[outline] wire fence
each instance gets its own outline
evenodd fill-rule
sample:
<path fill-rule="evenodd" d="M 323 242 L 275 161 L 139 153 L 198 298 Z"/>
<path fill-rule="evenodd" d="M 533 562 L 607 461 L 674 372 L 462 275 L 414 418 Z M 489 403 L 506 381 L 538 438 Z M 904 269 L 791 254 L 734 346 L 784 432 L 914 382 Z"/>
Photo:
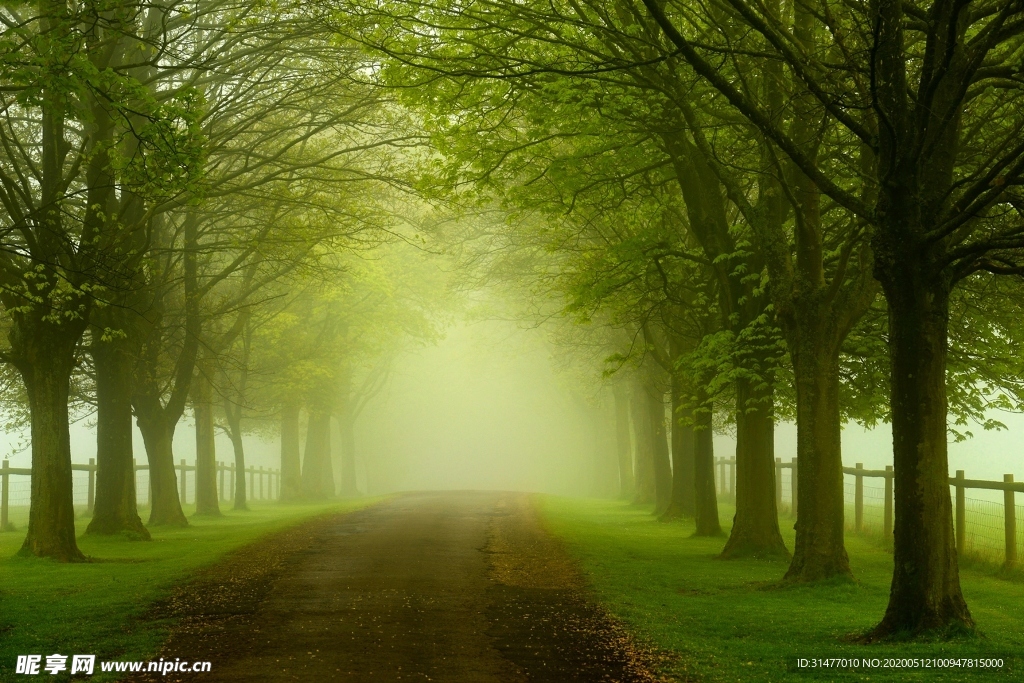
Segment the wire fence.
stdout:
<path fill-rule="evenodd" d="M 1015 493 L 1024 493 L 1024 482 L 1014 482 L 1012 474 L 1004 475 L 1003 482 L 965 479 L 963 470 L 958 470 L 955 477 L 949 478 L 953 506 L 957 549 L 960 556 L 1012 566 L 1016 565 L 1018 548 L 1024 547 L 1024 525 L 1018 527 L 1017 522 L 1024 514 L 1024 505 L 1016 505 Z M 894 473 L 891 467 L 881 470 L 867 470 L 858 462 L 854 468 L 844 467 L 845 526 L 848 533 L 877 536 L 890 546 L 893 526 L 893 509 L 892 486 Z M 798 463 L 795 457 L 789 464 L 776 459 L 775 469 L 776 501 L 780 516 L 795 517 L 798 512 L 796 489 L 799 473 Z M 735 501 L 735 458 L 721 458 L 716 461 L 716 482 L 719 494 L 724 500 Z M 999 495 L 1003 502 L 965 495 L 968 490 Z"/>

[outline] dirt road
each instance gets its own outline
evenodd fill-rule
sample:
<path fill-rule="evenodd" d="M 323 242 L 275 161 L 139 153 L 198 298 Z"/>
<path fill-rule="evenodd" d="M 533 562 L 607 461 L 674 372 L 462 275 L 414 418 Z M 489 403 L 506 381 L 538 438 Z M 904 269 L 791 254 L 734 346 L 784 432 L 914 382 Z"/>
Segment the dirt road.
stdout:
<path fill-rule="evenodd" d="M 156 616 L 173 616 L 181 621 L 161 656 L 213 662 L 211 673 L 141 677 L 134 680 L 246 681 L 438 681 L 458 683 L 613 681 L 635 682 L 656 680 L 626 634 L 584 597 L 578 573 L 559 545 L 542 530 L 530 498 L 523 494 L 460 492 L 408 494 L 356 513 L 319 520 L 246 549 L 205 573 L 178 593 Z"/>

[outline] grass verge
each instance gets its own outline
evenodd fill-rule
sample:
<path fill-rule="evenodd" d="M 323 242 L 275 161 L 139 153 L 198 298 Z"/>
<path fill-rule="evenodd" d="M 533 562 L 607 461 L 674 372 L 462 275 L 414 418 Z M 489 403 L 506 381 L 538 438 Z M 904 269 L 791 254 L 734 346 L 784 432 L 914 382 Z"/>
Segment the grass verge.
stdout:
<path fill-rule="evenodd" d="M 887 604 L 893 558 L 874 540 L 847 536 L 847 547 L 856 582 L 808 586 L 779 586 L 787 562 L 715 559 L 725 538 L 693 538 L 693 522 L 659 523 L 646 511 L 621 502 L 545 497 L 541 504 L 548 527 L 580 562 L 598 599 L 641 639 L 668 654 L 664 671 L 680 680 L 741 681 L 823 680 L 828 681 L 952 681 L 1017 680 L 1024 669 L 1024 582 L 969 565 L 960 573 L 964 592 L 980 635 L 956 641 L 863 645 L 845 641 L 849 634 L 863 632 L 879 621 Z M 999 671 L 970 668 L 891 669 L 862 667 L 856 670 L 796 668 L 797 659 L 831 657 L 888 660 L 1002 657 L 1007 665 Z M 791 520 L 783 520 L 783 535 L 792 550 L 794 537 Z M 722 522 L 730 521 L 733 510 L 722 508 Z"/>
<path fill-rule="evenodd" d="M 140 619 L 152 603 L 169 595 L 174 586 L 233 550 L 317 515 L 350 511 L 378 502 L 380 497 L 315 504 L 290 505 L 255 502 L 247 512 L 226 511 L 220 518 L 190 517 L 189 528 L 152 528 L 152 542 L 132 541 L 122 537 L 79 536 L 79 548 L 94 561 L 86 564 L 63 564 L 44 559 L 14 556 L 24 540 L 24 531 L 0 533 L 0 680 L 13 680 L 17 655 L 33 654 L 52 655 L 95 654 L 99 660 L 142 660 L 157 652 L 168 635 L 171 623 Z M 97 671 L 92 680 L 109 680 Z"/>

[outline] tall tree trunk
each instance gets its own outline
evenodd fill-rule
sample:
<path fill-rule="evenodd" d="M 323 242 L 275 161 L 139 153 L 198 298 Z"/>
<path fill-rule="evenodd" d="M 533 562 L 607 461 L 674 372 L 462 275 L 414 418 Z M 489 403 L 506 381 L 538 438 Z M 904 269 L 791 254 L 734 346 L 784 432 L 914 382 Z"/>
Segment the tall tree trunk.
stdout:
<path fill-rule="evenodd" d="M 691 412 L 683 406 L 683 393 L 679 378 L 674 376 L 672 380 L 671 408 L 672 422 L 671 438 L 672 468 L 672 486 L 670 503 L 661 520 L 666 521 L 686 516 L 690 517 L 695 515 L 695 434 L 690 420 Z"/>
<path fill-rule="evenodd" d="M 233 510 L 248 510 L 247 501 L 247 486 L 245 474 L 246 463 L 245 459 L 243 438 L 240 431 L 231 430 L 229 434 L 232 444 L 235 470 L 236 474 L 235 479 L 235 489 L 233 493 Z"/>
<path fill-rule="evenodd" d="M 317 500 L 334 496 L 334 487 L 330 447 L 330 424 L 331 414 L 329 410 L 314 406 L 310 411 L 307 431 L 306 448 L 302 468 L 302 491 L 305 498 Z"/>
<path fill-rule="evenodd" d="M 634 493 L 633 458 L 630 431 L 629 402 L 629 395 L 622 382 L 617 382 L 613 387 L 613 393 L 615 408 L 616 432 L 616 446 L 619 477 L 619 498 L 630 499 Z"/>
<path fill-rule="evenodd" d="M 844 544 L 844 513 L 839 394 L 839 351 L 843 340 L 878 294 L 859 231 L 849 230 L 839 251 L 857 249 L 863 252 L 861 258 L 852 258 L 831 273 L 830 283 L 826 266 L 827 250 L 820 193 L 814 182 L 795 165 L 789 165 L 785 176 L 775 181 L 763 201 L 774 209 L 762 212 L 766 222 L 757 231 L 761 250 L 765 252 L 771 292 L 793 362 L 796 389 L 797 449 L 799 468 L 798 515 L 793 559 L 785 577 L 790 581 L 815 581 L 836 577 L 853 578 Z M 816 162 L 820 147 L 820 102 L 810 93 L 798 88 L 788 102 L 793 108 L 792 136 L 808 159 Z M 793 8 L 794 36 L 809 54 L 818 50 L 817 12 L 803 4 Z M 782 85 L 785 79 L 781 65 L 772 65 L 766 79 L 773 112 L 781 112 L 786 104 Z M 788 186 L 794 215 L 791 239 L 785 226 L 786 216 L 780 204 L 786 193 L 783 183 Z M 861 162 L 866 177 L 873 171 L 874 153 L 864 147 Z M 763 154 L 766 167 L 773 162 L 765 145 Z"/>
<path fill-rule="evenodd" d="M 341 440 L 341 495 L 346 496 L 359 496 L 356 478 L 356 467 L 354 426 L 355 418 L 347 411 L 343 411 L 339 421 Z"/>
<path fill-rule="evenodd" d="M 224 410 L 228 427 L 228 434 L 233 446 L 234 465 L 236 474 L 233 495 L 233 510 L 248 510 L 247 501 L 247 486 L 245 474 L 246 463 L 245 458 L 243 436 L 241 427 L 242 413 L 242 408 L 229 398 L 225 398 Z"/>
<path fill-rule="evenodd" d="M 150 493 L 151 512 L 148 522 L 150 526 L 168 525 L 173 526 L 189 526 L 180 504 L 172 444 L 174 429 L 165 418 L 162 409 L 150 410 L 143 408 L 136 402 L 137 423 L 143 436 L 149 463 Z"/>
<path fill-rule="evenodd" d="M 714 459 L 712 413 L 710 409 L 696 411 L 694 416 L 695 422 L 693 433 L 694 439 L 695 503 L 695 517 L 696 527 L 695 536 L 717 536 L 722 534 L 718 510 L 714 471 Z"/>
<path fill-rule="evenodd" d="M 926 268 L 905 253 L 902 258 L 882 259 L 882 267 L 877 269 L 888 303 L 892 425 L 894 450 L 894 569 L 888 606 L 884 618 L 872 633 L 876 637 L 914 633 L 950 627 L 973 628 L 973 621 L 960 588 L 948 479 L 946 377 L 949 288 L 940 277 L 928 277 Z"/>
<path fill-rule="evenodd" d="M 658 387 L 650 386 L 646 392 L 647 400 L 647 407 L 650 417 L 654 479 L 655 487 L 655 507 L 654 514 L 659 515 L 663 514 L 668 507 L 671 500 L 672 488 L 672 477 L 666 425 L 664 394 Z"/>
<path fill-rule="evenodd" d="M 213 389 L 209 374 L 212 370 L 210 363 L 205 360 L 197 364 L 198 372 L 192 383 L 193 403 L 195 419 L 196 453 L 196 515 L 221 516 L 217 484 L 215 432 L 213 400 Z"/>
<path fill-rule="evenodd" d="M 844 489 L 841 450 L 841 432 L 839 398 L 839 346 L 825 335 L 815 335 L 806 329 L 795 341 L 796 352 L 792 354 L 796 388 L 797 430 L 799 477 L 797 483 L 798 518 L 795 526 L 796 540 L 793 558 L 785 577 L 789 581 L 815 581 L 838 576 L 852 576 L 844 543 Z"/>
<path fill-rule="evenodd" d="M 286 501 L 292 501 L 298 499 L 301 495 L 301 462 L 299 420 L 299 406 L 295 403 L 287 403 L 282 407 L 281 422 L 281 500 Z"/>
<path fill-rule="evenodd" d="M 172 327 L 165 320 L 165 292 L 153 292 L 153 298 L 146 311 L 140 331 L 141 346 L 140 359 L 136 366 L 134 393 L 132 401 L 145 444 L 149 463 L 151 511 L 149 525 L 188 526 L 188 521 L 181 508 L 173 455 L 173 435 L 187 403 L 199 350 L 200 322 L 196 256 L 198 249 L 198 219 L 194 210 L 190 209 L 185 212 L 183 229 L 185 249 L 182 258 L 185 305 L 185 334 L 182 346 L 174 362 L 173 380 L 168 397 L 164 374 L 165 364 L 163 356 L 165 340 L 164 327 Z M 171 244 L 162 221 L 154 221 L 153 238 L 170 249 Z"/>
<path fill-rule="evenodd" d="M 736 510 L 730 535 L 720 557 L 728 559 L 743 557 L 790 557 L 779 530 L 775 494 L 774 429 L 771 389 L 762 389 L 750 380 L 744 378 L 736 381 L 736 416 L 737 434 L 736 457 Z"/>
<path fill-rule="evenodd" d="M 737 252 L 725 203 L 726 195 L 709 161 L 683 133 L 663 134 L 686 204 L 690 230 L 713 265 L 712 271 L 717 281 L 723 326 L 738 335 L 764 315 L 768 301 L 766 294 L 756 292 L 754 282 L 736 276 L 735 261 L 721 257 Z M 737 380 L 736 514 L 730 536 L 722 553 L 723 558 L 754 556 L 789 557 L 778 527 L 774 488 L 773 421 L 771 407 L 773 388 L 755 389 L 751 379 Z M 761 273 L 765 266 L 763 250 L 749 250 L 743 261 L 747 273 Z M 770 369 L 771 363 L 762 363 L 755 357 L 753 365 L 758 373 Z M 683 116 L 688 117 L 693 113 L 681 99 Z"/>
<path fill-rule="evenodd" d="M 74 366 L 74 355 L 81 332 L 72 335 L 60 324 L 54 325 L 31 312 L 31 320 L 16 320 L 11 333 L 16 365 L 22 376 L 28 395 L 31 424 L 31 447 L 32 457 L 31 502 L 28 531 L 20 553 L 48 557 L 67 562 L 86 561 L 76 542 L 68 410 L 70 377 Z"/>
<path fill-rule="evenodd" d="M 134 360 L 130 340 L 116 336 L 108 340 L 101 339 L 102 330 L 95 327 L 91 351 L 96 373 L 97 429 L 96 484 L 93 517 L 85 533 L 110 535 L 126 531 L 147 540 L 151 538 L 138 513 L 134 465 L 132 411 L 131 403 Z"/>
<path fill-rule="evenodd" d="M 76 543 L 68 411 L 69 388 L 76 350 L 90 312 L 90 299 L 75 287 L 92 266 L 90 255 L 109 197 L 109 165 L 104 155 L 110 132 L 109 120 L 94 122 L 99 130 L 90 131 L 90 154 L 86 182 L 88 191 L 80 244 L 65 229 L 66 200 L 65 161 L 72 146 L 65 136 L 68 92 L 62 78 L 45 79 L 49 84 L 38 93 L 40 118 L 38 155 L 33 171 L 38 183 L 31 188 L 35 205 L 31 215 L 16 220 L 32 235 L 27 241 L 32 270 L 19 273 L 17 267 L 6 269 L 6 282 L 0 297 L 10 317 L 10 359 L 22 377 L 28 396 L 31 425 L 32 472 L 29 523 L 21 554 L 51 557 L 66 562 L 86 560 Z M 45 2 L 39 7 L 43 35 L 60 35 L 69 29 L 67 8 Z M 64 56 L 58 40 L 53 65 L 59 75 Z"/>
<path fill-rule="evenodd" d="M 655 502 L 654 446 L 653 431 L 650 412 L 647 407 L 647 399 L 646 392 L 639 382 L 635 382 L 630 400 L 630 406 L 633 417 L 632 421 L 634 438 L 636 446 L 635 475 L 636 488 L 633 500 L 634 504 L 649 504 Z"/>

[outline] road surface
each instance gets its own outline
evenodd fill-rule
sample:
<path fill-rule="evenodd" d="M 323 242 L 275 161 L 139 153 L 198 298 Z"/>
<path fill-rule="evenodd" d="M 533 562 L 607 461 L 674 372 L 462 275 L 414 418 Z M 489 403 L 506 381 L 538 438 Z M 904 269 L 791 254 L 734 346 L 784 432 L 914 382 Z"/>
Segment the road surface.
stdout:
<path fill-rule="evenodd" d="M 409 493 L 354 513 L 320 519 L 237 552 L 178 592 L 155 616 L 176 618 L 179 622 L 161 657 L 213 663 L 210 673 L 136 677 L 138 681 L 270 682 L 297 681 L 436 681 L 458 683 L 655 681 L 648 668 L 649 657 L 636 648 L 626 633 L 586 598 L 577 571 L 560 546 L 543 530 L 529 495 L 491 492 Z"/>

